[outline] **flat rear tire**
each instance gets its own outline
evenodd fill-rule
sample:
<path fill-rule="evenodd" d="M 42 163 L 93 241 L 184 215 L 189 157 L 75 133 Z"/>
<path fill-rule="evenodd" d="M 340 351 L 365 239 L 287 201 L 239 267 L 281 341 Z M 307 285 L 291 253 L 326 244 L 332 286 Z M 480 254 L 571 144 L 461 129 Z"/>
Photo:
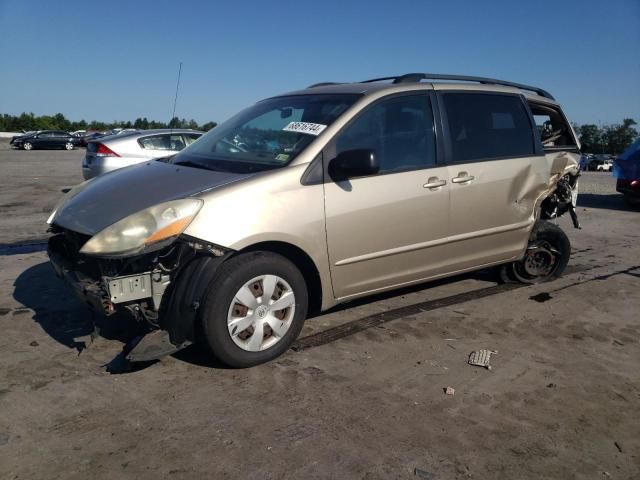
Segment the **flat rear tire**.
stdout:
<path fill-rule="evenodd" d="M 527 284 L 537 284 L 554 280 L 561 276 L 567 266 L 571 252 L 570 242 L 564 231 L 556 225 L 547 221 L 537 221 L 533 228 L 524 257 L 518 261 L 503 265 L 500 269 L 500 279 L 505 282 L 515 282 Z"/>

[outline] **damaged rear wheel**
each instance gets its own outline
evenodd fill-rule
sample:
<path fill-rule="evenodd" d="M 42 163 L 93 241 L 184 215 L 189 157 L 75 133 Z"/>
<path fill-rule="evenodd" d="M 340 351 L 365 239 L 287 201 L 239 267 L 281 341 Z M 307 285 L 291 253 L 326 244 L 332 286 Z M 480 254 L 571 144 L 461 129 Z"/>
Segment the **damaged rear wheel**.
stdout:
<path fill-rule="evenodd" d="M 222 264 L 211 286 L 205 302 L 202 321 L 206 340 L 212 352 L 220 360 L 231 367 L 247 367 L 266 362 L 284 353 L 298 336 L 306 317 L 308 301 L 306 284 L 300 271 L 286 258 L 270 252 L 250 252 L 230 259 Z"/>
<path fill-rule="evenodd" d="M 571 251 L 570 242 L 564 231 L 556 225 L 546 221 L 538 221 L 532 231 L 526 252 L 521 260 L 501 267 L 501 276 L 504 281 L 515 281 L 528 284 L 535 284 L 553 280 L 561 276 L 567 265 Z"/>

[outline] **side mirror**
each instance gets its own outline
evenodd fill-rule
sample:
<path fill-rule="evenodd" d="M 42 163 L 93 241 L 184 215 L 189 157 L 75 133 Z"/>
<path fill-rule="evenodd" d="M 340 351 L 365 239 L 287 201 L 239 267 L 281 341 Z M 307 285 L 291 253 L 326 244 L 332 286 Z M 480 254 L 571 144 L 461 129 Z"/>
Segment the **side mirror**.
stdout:
<path fill-rule="evenodd" d="M 329 174 L 333 179 L 340 180 L 356 177 L 374 175 L 379 172 L 380 166 L 374 151 L 366 149 L 357 149 L 355 150 L 348 150 L 341 153 L 329 163 Z"/>

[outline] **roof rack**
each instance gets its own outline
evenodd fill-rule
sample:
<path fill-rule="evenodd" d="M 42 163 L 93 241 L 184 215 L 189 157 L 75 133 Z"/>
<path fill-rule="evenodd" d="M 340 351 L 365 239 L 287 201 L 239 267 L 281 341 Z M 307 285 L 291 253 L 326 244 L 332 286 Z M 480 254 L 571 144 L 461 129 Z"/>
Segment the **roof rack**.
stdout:
<path fill-rule="evenodd" d="M 419 73 L 410 73 L 405 75 L 377 78 L 363 81 L 358 83 L 368 83 L 391 80 L 393 84 L 419 82 L 422 80 L 444 80 L 470 82 L 474 82 L 484 84 L 492 84 L 512 87 L 533 92 L 548 99 L 555 100 L 553 96 L 548 92 L 540 88 L 532 86 L 506 81 L 491 78 L 472 76 L 441 74 Z"/>
<path fill-rule="evenodd" d="M 337 85 L 342 84 L 342 82 L 319 82 L 321 83 L 316 83 L 309 86 L 306 88 L 312 88 L 324 86 Z"/>

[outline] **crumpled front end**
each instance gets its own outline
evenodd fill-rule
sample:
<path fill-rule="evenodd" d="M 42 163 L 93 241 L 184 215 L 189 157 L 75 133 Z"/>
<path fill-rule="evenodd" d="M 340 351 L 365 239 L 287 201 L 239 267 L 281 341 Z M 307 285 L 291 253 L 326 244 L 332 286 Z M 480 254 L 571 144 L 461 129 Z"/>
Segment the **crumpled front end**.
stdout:
<path fill-rule="evenodd" d="M 217 246 L 203 244 L 194 239 L 184 236 L 162 249 L 141 255 L 124 258 L 103 258 L 81 254 L 80 249 L 91 237 L 53 225 L 48 245 L 48 254 L 56 274 L 66 282 L 80 299 L 93 311 L 110 316 L 117 312 L 126 311 L 139 321 L 145 322 L 151 331 L 162 330 L 163 336 L 154 335 L 159 341 L 150 346 L 143 341 L 139 343 L 148 351 L 142 355 L 138 347 L 130 352 L 128 358 L 138 361 L 146 361 L 172 353 L 194 342 L 193 326 L 203 288 L 203 271 L 208 275 L 212 275 L 218 263 L 230 252 Z M 165 345 L 159 350 L 160 343 Z"/>

